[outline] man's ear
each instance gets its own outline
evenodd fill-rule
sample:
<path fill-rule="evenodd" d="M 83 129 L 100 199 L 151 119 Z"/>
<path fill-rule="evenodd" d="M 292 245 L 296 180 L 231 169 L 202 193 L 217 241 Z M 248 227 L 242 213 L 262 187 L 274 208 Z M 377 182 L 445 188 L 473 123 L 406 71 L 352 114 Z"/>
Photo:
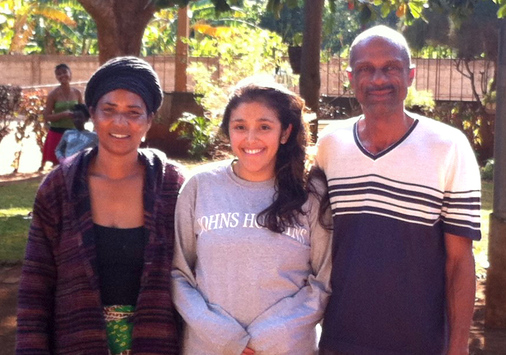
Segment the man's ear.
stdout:
<path fill-rule="evenodd" d="M 415 77 L 416 71 L 416 69 L 413 65 L 411 68 L 410 66 L 409 73 L 409 85 L 410 87 L 413 82 Z"/>
<path fill-rule="evenodd" d="M 353 87 L 353 73 L 351 69 L 349 67 L 347 70 L 347 75 L 350 83 Z"/>

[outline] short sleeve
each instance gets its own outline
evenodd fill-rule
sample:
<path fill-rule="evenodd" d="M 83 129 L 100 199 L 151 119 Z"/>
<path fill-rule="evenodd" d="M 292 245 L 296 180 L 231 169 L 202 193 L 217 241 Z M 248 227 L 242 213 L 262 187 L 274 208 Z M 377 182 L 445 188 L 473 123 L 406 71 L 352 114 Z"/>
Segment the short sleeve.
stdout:
<path fill-rule="evenodd" d="M 481 240 L 480 224 L 481 216 L 481 182 L 479 168 L 473 151 L 467 139 L 463 133 L 459 131 L 456 135 L 453 147 L 453 151 L 449 154 L 447 164 L 447 171 L 443 201 L 443 208 L 441 216 L 444 223 L 444 232 L 476 240 Z"/>

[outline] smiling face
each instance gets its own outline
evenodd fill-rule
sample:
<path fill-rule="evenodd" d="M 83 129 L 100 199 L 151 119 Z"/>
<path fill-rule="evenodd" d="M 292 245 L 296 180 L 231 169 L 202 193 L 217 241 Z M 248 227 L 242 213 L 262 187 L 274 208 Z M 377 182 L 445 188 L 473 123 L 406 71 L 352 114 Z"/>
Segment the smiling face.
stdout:
<path fill-rule="evenodd" d="M 412 83 L 414 76 L 414 69 L 409 67 L 409 60 L 407 54 L 399 45 L 381 37 L 373 37 L 364 40 L 356 45 L 353 49 L 352 59 L 350 65 L 349 79 L 354 89 L 356 97 L 366 115 L 370 114 L 373 116 L 379 114 L 402 113 L 404 109 L 404 101 L 406 97 L 408 88 Z"/>
<path fill-rule="evenodd" d="M 82 112 L 78 111 L 74 111 L 73 114 L 73 118 L 72 120 L 76 129 L 80 131 L 84 130 L 84 128 L 85 124 L 88 119 Z"/>
<path fill-rule="evenodd" d="M 291 125 L 285 130 L 283 130 L 277 112 L 264 104 L 264 103 L 252 101 L 254 102 L 243 102 L 231 111 L 229 126 L 228 128 L 231 147 L 238 160 L 234 167 L 235 173 L 240 177 L 249 181 L 264 181 L 272 178 L 275 174 L 276 157 L 280 144 L 286 143 L 291 131 Z"/>
<path fill-rule="evenodd" d="M 68 68 L 62 67 L 55 70 L 55 76 L 59 83 L 62 84 L 66 84 L 70 83 L 72 77 L 71 72 Z"/>
<path fill-rule="evenodd" d="M 139 95 L 123 89 L 117 89 L 106 94 L 98 100 L 97 107 L 91 109 L 91 115 L 98 138 L 99 142 L 99 152 L 119 156 L 131 154 L 137 155 L 137 151 L 143 138 L 149 129 L 152 121 L 152 115 L 148 115 L 145 103 Z"/>

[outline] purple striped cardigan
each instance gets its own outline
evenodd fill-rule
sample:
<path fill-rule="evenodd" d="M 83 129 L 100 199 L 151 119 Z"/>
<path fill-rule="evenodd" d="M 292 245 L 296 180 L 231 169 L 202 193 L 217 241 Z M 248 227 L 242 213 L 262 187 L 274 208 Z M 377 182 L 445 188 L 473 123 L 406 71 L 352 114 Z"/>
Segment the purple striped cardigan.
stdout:
<path fill-rule="evenodd" d="M 16 354 L 108 354 L 105 326 L 100 298 L 96 256 L 87 177 L 87 173 L 90 162 L 97 154 L 97 148 L 83 152 L 52 171 L 41 184 L 36 196 L 18 297 L 18 320 Z M 142 148 L 139 152 L 139 159 L 146 167 L 144 190 L 145 226 L 149 232 L 149 240 L 145 250 L 143 275 L 134 320 L 132 349 L 134 354 L 178 354 L 180 341 L 176 311 L 173 306 L 170 288 L 170 275 L 174 237 L 174 210 L 179 189 L 184 179 L 181 168 L 174 163 L 168 162 L 162 152 Z"/>

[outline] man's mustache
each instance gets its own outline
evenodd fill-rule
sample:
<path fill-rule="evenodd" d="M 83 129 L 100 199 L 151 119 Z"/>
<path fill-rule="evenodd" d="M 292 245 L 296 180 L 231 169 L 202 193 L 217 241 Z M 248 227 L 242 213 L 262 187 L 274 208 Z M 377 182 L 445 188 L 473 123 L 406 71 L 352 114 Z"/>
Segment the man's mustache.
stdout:
<path fill-rule="evenodd" d="M 367 88 L 366 92 L 368 93 L 378 91 L 388 90 L 389 91 L 393 91 L 395 90 L 394 86 L 390 85 L 384 85 L 380 86 L 371 86 Z"/>

